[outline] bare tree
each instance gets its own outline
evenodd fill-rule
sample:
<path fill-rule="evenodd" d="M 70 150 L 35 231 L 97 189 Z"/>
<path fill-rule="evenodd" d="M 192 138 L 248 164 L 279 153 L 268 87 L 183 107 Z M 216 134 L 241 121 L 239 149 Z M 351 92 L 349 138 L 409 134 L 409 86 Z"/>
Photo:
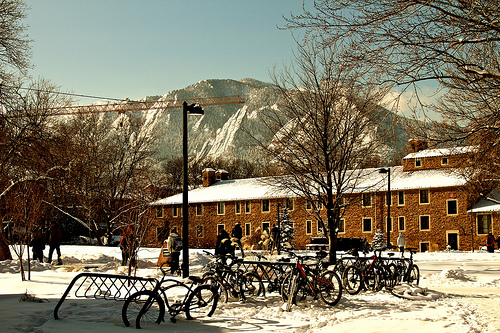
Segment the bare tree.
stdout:
<path fill-rule="evenodd" d="M 21 88 L 21 82 L 9 88 L 9 98 L 3 102 L 3 113 L 0 119 L 0 129 L 2 140 L 0 147 L 0 198 L 0 202 L 14 196 L 11 192 L 19 191 L 23 183 L 36 184 L 53 180 L 58 171 L 62 168 L 52 147 L 57 140 L 53 137 L 48 108 L 67 105 L 68 101 L 66 97 L 49 91 L 57 91 L 57 87 L 45 80 L 40 80 L 29 84 L 26 88 Z M 2 227 L 0 234 L 0 259 L 12 258 Z M 4 220 L 9 211 L 1 211 Z M 28 202 L 35 204 L 33 200 Z"/>
<path fill-rule="evenodd" d="M 377 104 L 387 91 L 376 90 L 364 80 L 364 73 L 358 72 L 356 68 L 338 63 L 338 50 L 334 51 L 315 43 L 311 43 L 305 47 L 300 46 L 293 65 L 284 69 L 281 73 L 273 73 L 273 80 L 282 97 L 276 107 L 268 110 L 262 120 L 271 132 L 276 134 L 270 144 L 261 143 L 263 149 L 272 159 L 272 166 L 280 169 L 283 176 L 274 178 L 278 184 L 311 204 L 313 214 L 324 230 L 330 242 L 330 261 L 335 262 L 337 230 L 344 207 L 349 204 L 345 199 L 345 194 L 351 192 L 363 175 L 360 169 L 370 164 L 377 158 L 379 143 L 377 139 L 377 126 L 388 113 Z M 319 209 L 322 205 L 327 208 L 327 218 L 325 222 Z"/>
<path fill-rule="evenodd" d="M 305 43 L 320 36 L 324 46 L 343 44 L 348 51 L 341 55 L 344 59 L 377 75 L 380 84 L 392 84 L 399 90 L 413 89 L 417 98 L 421 97 L 418 84 L 425 81 L 437 81 L 443 97 L 436 103 L 427 104 L 419 99 L 421 110 L 426 114 L 432 110 L 443 117 L 432 121 L 415 131 L 435 144 L 469 144 L 478 146 L 477 165 L 487 169 L 490 177 L 499 178 L 497 158 L 499 153 L 500 115 L 500 67 L 499 54 L 500 32 L 500 3 L 495 0 L 471 1 L 439 0 L 412 0 L 390 1 L 362 0 L 320 0 L 314 2 L 313 8 L 305 8 L 302 13 L 285 18 L 287 28 L 303 32 Z"/>

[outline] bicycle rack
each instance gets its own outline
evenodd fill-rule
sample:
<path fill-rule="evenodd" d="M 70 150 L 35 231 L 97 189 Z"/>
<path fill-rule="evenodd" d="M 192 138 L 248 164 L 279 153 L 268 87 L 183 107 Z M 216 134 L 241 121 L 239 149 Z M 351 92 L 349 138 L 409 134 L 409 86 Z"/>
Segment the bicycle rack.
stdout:
<path fill-rule="evenodd" d="M 75 297 L 84 298 L 89 298 L 120 301 L 126 300 L 131 294 L 148 288 L 152 289 L 160 282 L 155 278 L 146 278 L 130 276 L 99 273 L 90 273 L 81 273 L 74 277 L 54 309 L 54 318 L 59 320 L 58 311 L 64 301 L 74 286 L 77 285 L 75 292 Z"/>

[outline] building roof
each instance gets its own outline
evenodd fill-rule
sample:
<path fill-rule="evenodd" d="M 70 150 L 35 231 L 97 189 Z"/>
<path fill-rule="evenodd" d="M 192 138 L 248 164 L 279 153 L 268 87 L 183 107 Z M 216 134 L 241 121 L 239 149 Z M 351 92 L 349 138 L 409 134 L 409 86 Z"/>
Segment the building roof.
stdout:
<path fill-rule="evenodd" d="M 407 159 L 422 158 L 434 157 L 445 156 L 450 156 L 463 154 L 472 153 L 477 150 L 477 146 L 465 146 L 463 147 L 446 148 L 436 149 L 427 149 L 412 153 L 409 154 L 404 157 L 403 160 Z"/>
<path fill-rule="evenodd" d="M 500 210 L 500 190 L 497 188 L 488 194 L 485 198 L 481 199 L 478 203 L 476 203 L 472 209 L 467 212 L 470 213 L 478 213 L 499 212 Z"/>
<path fill-rule="evenodd" d="M 297 197 L 291 191 L 281 188 L 273 182 L 272 178 L 266 177 L 264 178 L 258 178 L 231 180 L 222 180 L 210 186 L 197 188 L 189 191 L 188 199 L 190 203 L 197 203 L 277 198 L 292 197 Z M 432 188 L 462 186 L 467 182 L 456 170 L 450 169 L 422 170 L 405 172 L 402 166 L 391 167 L 391 191 L 414 189 Z M 348 185 L 349 189 L 345 192 L 355 193 L 383 191 L 387 188 L 387 174 L 383 174 L 379 173 L 379 168 L 364 169 L 352 171 L 353 181 Z M 150 204 L 152 205 L 165 205 L 182 204 L 182 193 L 162 199 L 160 199 Z"/>

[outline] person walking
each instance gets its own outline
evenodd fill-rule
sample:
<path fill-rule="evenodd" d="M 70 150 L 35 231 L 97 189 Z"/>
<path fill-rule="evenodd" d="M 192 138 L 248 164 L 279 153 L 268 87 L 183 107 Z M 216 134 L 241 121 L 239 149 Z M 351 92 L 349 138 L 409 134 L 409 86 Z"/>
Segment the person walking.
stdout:
<path fill-rule="evenodd" d="M 272 244 L 271 245 L 271 254 L 274 249 L 276 249 L 278 252 L 279 233 L 279 229 L 276 224 L 273 224 L 273 226 L 271 229 L 271 240 Z"/>
<path fill-rule="evenodd" d="M 400 252 L 404 252 L 405 247 L 406 243 L 406 240 L 402 232 L 400 232 L 397 239 L 397 245 L 399 249 Z"/>
<path fill-rule="evenodd" d="M 245 255 L 243 249 L 242 242 L 241 244 L 241 239 L 243 235 L 243 232 L 240 223 L 236 223 L 232 231 L 231 235 L 232 239 L 231 240 L 232 242 L 237 244 L 241 251 L 242 256 L 244 259 Z"/>
<path fill-rule="evenodd" d="M 167 243 L 167 249 L 170 255 L 170 262 L 171 274 L 174 274 L 179 268 L 180 255 L 182 248 L 182 241 L 181 237 L 177 234 L 176 229 L 173 229 L 171 233 L 169 235 L 166 241 Z"/>
<path fill-rule="evenodd" d="M 58 223 L 54 222 L 52 222 L 49 231 L 48 236 L 49 252 L 48 256 L 47 263 L 51 263 L 52 261 L 52 257 L 54 250 L 56 251 L 58 256 L 57 265 L 62 265 L 60 245 L 61 245 L 62 233 Z"/>
<path fill-rule="evenodd" d="M 215 255 L 217 255 L 221 256 L 221 257 L 223 264 L 226 264 L 226 260 L 228 255 L 233 255 L 234 257 L 234 246 L 232 246 L 231 241 L 229 235 L 225 229 L 221 229 L 218 234 L 216 244 L 215 251 Z"/>
<path fill-rule="evenodd" d="M 128 226 L 120 241 L 119 246 L 122 252 L 122 261 L 121 265 L 126 266 L 129 261 L 132 266 L 135 266 L 135 243 L 134 230 L 132 226 Z"/>
<path fill-rule="evenodd" d="M 31 240 L 29 246 L 33 247 L 32 248 L 33 254 L 33 260 L 38 260 L 39 262 L 43 262 L 43 251 L 45 248 L 45 243 L 44 238 L 40 236 L 40 232 L 38 231 L 31 235 Z"/>
<path fill-rule="evenodd" d="M 489 253 L 493 253 L 494 251 L 495 239 L 491 232 L 486 237 L 485 241 L 486 243 L 487 250 Z"/>

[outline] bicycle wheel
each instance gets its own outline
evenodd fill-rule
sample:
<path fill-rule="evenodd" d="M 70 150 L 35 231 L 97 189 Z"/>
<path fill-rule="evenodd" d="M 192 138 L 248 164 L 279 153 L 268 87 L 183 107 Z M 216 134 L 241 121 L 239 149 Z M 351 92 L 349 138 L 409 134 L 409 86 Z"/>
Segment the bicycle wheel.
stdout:
<path fill-rule="evenodd" d="M 252 273 L 247 273 L 242 276 L 240 283 L 240 290 L 244 295 L 245 299 L 248 297 L 253 297 L 264 296 L 264 285 L 261 278 L 255 273 L 251 272 Z"/>
<path fill-rule="evenodd" d="M 281 296 L 284 302 L 287 302 L 289 295 L 291 287 L 291 285 L 293 277 L 293 271 L 289 271 L 284 277 L 282 283 L 281 281 L 280 292 Z"/>
<path fill-rule="evenodd" d="M 324 303 L 328 305 L 332 306 L 336 305 L 339 301 L 342 295 L 342 286 L 341 281 L 338 275 L 333 271 L 327 270 L 321 275 L 320 280 L 316 280 L 316 283 L 319 290 L 320 296 Z"/>
<path fill-rule="evenodd" d="M 205 285 L 201 285 L 194 289 L 190 294 L 186 301 L 185 308 L 186 318 L 189 320 L 206 316 L 211 317 L 216 309 L 218 301 L 218 295 L 216 290 L 214 286 Z"/>
<path fill-rule="evenodd" d="M 155 323 L 160 324 L 164 317 L 165 309 L 164 303 L 161 297 L 149 290 L 144 290 L 132 294 L 125 302 L 122 308 L 122 320 L 126 327 L 134 325 L 138 328 Z M 145 312 L 141 314 L 141 311 L 146 304 Z"/>
<path fill-rule="evenodd" d="M 288 297 L 286 303 L 286 311 L 290 311 L 292 307 L 293 304 L 296 304 L 296 296 L 300 277 L 299 274 L 293 274 L 290 278 L 290 288 L 288 292 Z"/>
<path fill-rule="evenodd" d="M 344 283 L 344 288 L 349 294 L 354 295 L 358 294 L 359 293 L 361 289 L 363 284 L 362 277 L 360 269 L 354 266 L 348 266 L 344 271 L 343 278 L 342 276 L 342 280 Z"/>
<path fill-rule="evenodd" d="M 218 301 L 224 303 L 228 303 L 229 298 L 227 288 L 220 281 L 216 276 L 211 276 L 207 275 L 201 284 L 204 285 L 208 285 L 214 287 L 219 296 Z"/>
<path fill-rule="evenodd" d="M 418 265 L 412 264 L 409 270 L 407 281 L 412 284 L 414 284 L 418 285 L 419 283 L 419 277 L 420 277 Z"/>
<path fill-rule="evenodd" d="M 186 297 L 190 290 L 188 286 L 180 282 L 176 281 L 176 283 L 170 285 L 161 289 L 163 289 L 166 306 L 170 315 L 174 316 L 180 312 L 184 301 Z"/>

